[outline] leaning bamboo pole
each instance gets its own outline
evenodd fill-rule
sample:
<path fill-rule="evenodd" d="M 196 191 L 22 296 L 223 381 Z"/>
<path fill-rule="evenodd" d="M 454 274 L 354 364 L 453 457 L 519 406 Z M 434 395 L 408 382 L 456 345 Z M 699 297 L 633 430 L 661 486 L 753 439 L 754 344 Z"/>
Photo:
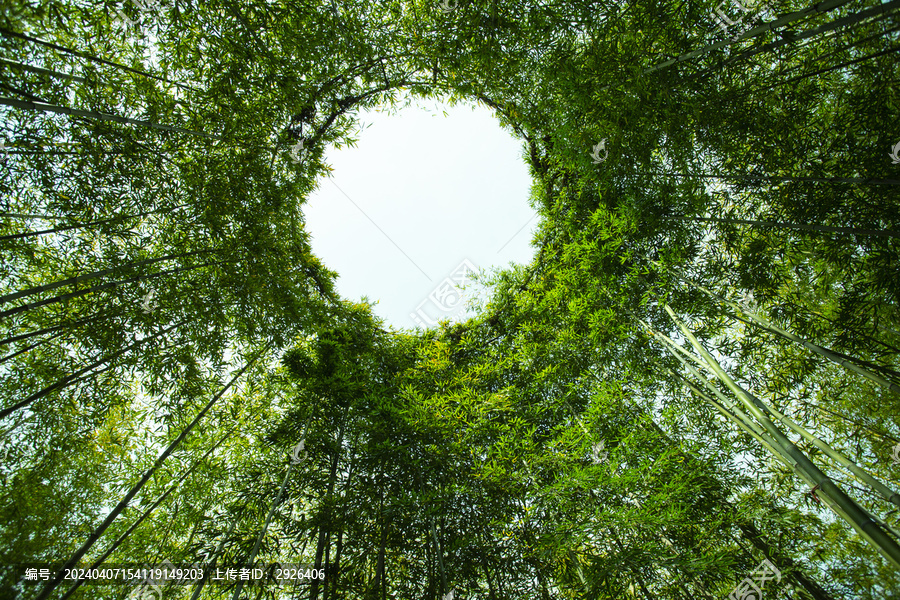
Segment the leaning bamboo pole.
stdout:
<path fill-rule="evenodd" d="M 271 345 L 267 345 L 242 367 L 229 381 L 224 387 L 220 389 L 189 424 L 185 428 L 165 449 L 143 476 L 108 515 L 102 524 L 97 527 L 88 537 L 86 541 L 79 547 L 67 562 L 47 584 L 41 591 L 35 600 L 46 600 L 62 582 L 64 575 L 77 565 L 81 559 L 106 530 L 125 509 L 131 501 L 181 443 L 186 438 L 205 415 L 213 406 L 237 381 L 250 368 L 269 350 Z"/>
<path fill-rule="evenodd" d="M 710 297 L 746 315 L 751 320 L 753 325 L 801 345 L 819 355 L 878 384 L 894 394 L 900 395 L 900 386 L 864 368 L 828 349 L 803 339 L 773 324 L 765 318 L 734 302 L 723 298 L 701 285 L 680 274 L 676 273 L 679 278 Z"/>
<path fill-rule="evenodd" d="M 715 359 L 678 318 L 667 304 L 663 307 L 694 348 L 708 364 L 720 381 L 729 387 L 750 413 L 788 453 L 793 458 L 797 461 L 801 476 L 815 489 L 819 489 L 824 503 L 856 530 L 859 535 L 873 546 L 891 563 L 900 569 L 900 545 L 884 532 L 870 514 L 844 492 L 824 473 L 775 425 L 764 411 L 758 407 L 751 396 L 726 373 Z"/>
<path fill-rule="evenodd" d="M 754 403 L 776 420 L 804 438 L 827 456 L 850 471 L 858 480 L 867 485 L 875 492 L 885 500 L 900 507 L 900 494 L 887 486 L 864 470 L 847 456 L 782 413 L 776 408 L 768 405 L 751 393 L 747 392 Z M 692 359 L 715 376 L 714 370 L 695 356 L 686 351 L 665 335 L 655 331 L 642 320 L 640 321 L 658 339 L 662 341 L 672 354 L 677 358 L 721 400 L 728 406 L 728 402 L 720 392 L 705 380 L 695 368 L 683 360 L 673 349 L 677 350 Z"/>

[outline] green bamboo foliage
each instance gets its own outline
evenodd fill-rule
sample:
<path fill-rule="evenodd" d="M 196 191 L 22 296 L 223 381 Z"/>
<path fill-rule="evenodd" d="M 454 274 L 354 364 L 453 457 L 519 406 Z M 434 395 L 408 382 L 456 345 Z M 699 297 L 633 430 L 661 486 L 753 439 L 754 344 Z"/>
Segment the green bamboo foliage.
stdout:
<path fill-rule="evenodd" d="M 783 457 L 796 465 L 802 478 L 815 489 L 821 489 L 824 501 L 833 511 L 844 519 L 856 530 L 858 534 L 878 549 L 880 553 L 900 568 L 900 545 L 883 531 L 879 524 L 861 507 L 841 490 L 832 480 L 813 464 L 774 424 L 760 407 L 763 403 L 743 389 L 725 372 L 714 358 L 699 342 L 681 321 L 676 316 L 672 309 L 666 305 L 665 310 L 722 383 L 729 387 L 745 408 L 782 448 Z M 889 492 L 891 499 L 896 494 Z"/>
<path fill-rule="evenodd" d="M 0 109 L 8 157 L 0 166 L 0 430 L 0 556 L 7 562 L 232 564 L 307 562 L 327 574 L 298 593 L 315 600 L 440 597 L 659 599 L 726 597 L 765 557 L 783 572 L 781 587 L 763 592 L 826 600 L 848 594 L 878 600 L 897 590 L 896 514 L 871 507 L 899 503 L 890 465 L 874 474 L 871 457 L 884 461 L 900 434 L 888 404 L 897 394 L 898 317 L 896 171 L 889 158 L 900 86 L 892 42 L 899 0 L 863 7 L 845 0 L 810 5 L 785 1 L 733 41 L 713 20 L 719 2 L 667 4 L 347 2 L 335 3 L 166 4 L 147 12 L 136 4 L 17 3 L 0 15 Z M 367 305 L 343 301 L 304 227 L 303 203 L 325 173 L 329 147 L 356 141 L 356 113 L 407 94 L 483 103 L 523 143 L 540 220 L 532 263 L 498 271 L 485 311 L 465 323 L 421 331 L 389 330 Z M 287 598 L 298 590 L 223 588 L 206 579 L 192 588 L 166 589 L 167 598 Z M 83 580 L 70 587 L 12 581 L 3 570 L 0 585 L 24 587 L 23 598 L 105 597 L 109 591 Z M 721 284 L 755 292 L 772 316 L 714 296 Z M 791 472 L 851 528 L 797 501 Z M 284 450 L 307 437 L 312 461 L 284 473 Z M 756 389 L 772 355 L 780 360 L 756 397 L 736 382 L 746 375 Z M 302 125 L 310 159 L 296 165 L 288 155 Z M 693 332 L 654 298 L 665 298 L 704 328 Z M 228 383 L 218 377 L 237 355 L 254 357 Z M 771 459 L 756 473 L 743 467 L 747 452 Z M 598 164 L 590 152 L 603 139 L 610 154 Z M 712 354 L 743 357 L 726 371 Z M 113 22 L 118 9 L 137 22 L 129 29 Z M 852 479 L 873 499 L 848 497 Z M 801 413 L 774 405 L 783 393 Z M 846 438 L 859 440 L 861 457 L 847 450 Z M 133 519 L 122 514 L 145 497 Z"/>
<path fill-rule="evenodd" d="M 736 311 L 747 316 L 755 325 L 764 330 L 778 335 L 786 339 L 799 344 L 819 355 L 851 371 L 855 372 L 876 383 L 895 394 L 900 395 L 900 385 L 887 380 L 854 362 L 850 359 L 841 356 L 830 350 L 805 340 L 776 326 L 768 320 L 756 313 L 731 301 L 726 300 L 715 294 L 708 289 L 680 275 L 679 278 L 704 293 L 711 298 L 724 304 Z"/>

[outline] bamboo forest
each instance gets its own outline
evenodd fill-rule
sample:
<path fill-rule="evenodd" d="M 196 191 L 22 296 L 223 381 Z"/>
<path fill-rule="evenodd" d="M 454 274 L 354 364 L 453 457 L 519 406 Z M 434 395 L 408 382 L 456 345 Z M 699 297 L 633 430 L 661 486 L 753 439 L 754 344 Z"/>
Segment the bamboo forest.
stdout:
<path fill-rule="evenodd" d="M 900 0 L 378 0 L 7 0 L 0 16 L 0 598 L 148 600 L 492 600 L 609 599 L 864 600 L 900 597 Z M 463 318 L 410 329 L 388 325 L 368 299 L 351 300 L 336 290 L 337 272 L 313 250 L 304 205 L 332 171 L 325 152 L 357 143 L 360 111 L 401 104 L 406 97 L 481 106 L 518 145 L 531 190 L 519 201 L 537 211 L 529 263 L 497 265 L 480 275 L 489 294 Z"/>

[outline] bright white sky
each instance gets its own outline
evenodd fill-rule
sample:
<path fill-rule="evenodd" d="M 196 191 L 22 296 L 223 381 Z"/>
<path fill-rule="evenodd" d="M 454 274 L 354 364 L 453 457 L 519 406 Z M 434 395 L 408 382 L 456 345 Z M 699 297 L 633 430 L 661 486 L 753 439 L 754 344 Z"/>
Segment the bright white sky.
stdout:
<path fill-rule="evenodd" d="M 334 168 L 331 178 L 324 178 L 303 208 L 314 252 L 330 270 L 338 272 L 337 289 L 345 299 L 379 301 L 373 310 L 395 328 L 423 327 L 442 318 L 457 320 L 462 314 L 456 293 L 429 295 L 444 284 L 444 291 L 453 290 L 445 282 L 466 259 L 477 268 L 489 270 L 512 263 L 529 263 L 535 254 L 530 241 L 539 221 L 528 201 L 532 182 L 523 156 L 524 145 L 500 127 L 489 107 L 460 104 L 453 107 L 434 100 L 420 100 L 394 114 L 372 111 L 358 114 L 364 128 L 356 148 L 328 149 L 324 160 Z M 410 314 L 419 312 L 418 323 Z"/>

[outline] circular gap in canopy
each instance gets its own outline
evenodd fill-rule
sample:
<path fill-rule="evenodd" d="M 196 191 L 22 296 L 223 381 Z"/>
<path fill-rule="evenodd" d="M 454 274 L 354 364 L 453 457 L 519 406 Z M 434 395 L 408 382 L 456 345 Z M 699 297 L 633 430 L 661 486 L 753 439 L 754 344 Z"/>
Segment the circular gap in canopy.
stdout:
<path fill-rule="evenodd" d="M 528 264 L 535 254 L 530 242 L 539 220 L 528 202 L 532 181 L 524 155 L 524 144 L 502 127 L 487 106 L 462 103 L 451 105 L 435 100 L 411 99 L 409 105 L 398 112 L 385 107 L 359 112 L 356 117 L 362 128 L 355 147 L 329 148 L 324 159 L 334 169 L 329 178 L 323 178 L 304 206 L 307 228 L 312 238 L 312 248 L 330 270 L 338 272 L 337 290 L 344 298 L 377 301 L 374 311 L 394 328 L 428 327 L 443 319 L 458 321 L 467 317 L 466 297 L 486 297 L 486 290 L 469 282 L 462 291 L 461 284 L 472 269 L 490 270 L 513 263 Z"/>

